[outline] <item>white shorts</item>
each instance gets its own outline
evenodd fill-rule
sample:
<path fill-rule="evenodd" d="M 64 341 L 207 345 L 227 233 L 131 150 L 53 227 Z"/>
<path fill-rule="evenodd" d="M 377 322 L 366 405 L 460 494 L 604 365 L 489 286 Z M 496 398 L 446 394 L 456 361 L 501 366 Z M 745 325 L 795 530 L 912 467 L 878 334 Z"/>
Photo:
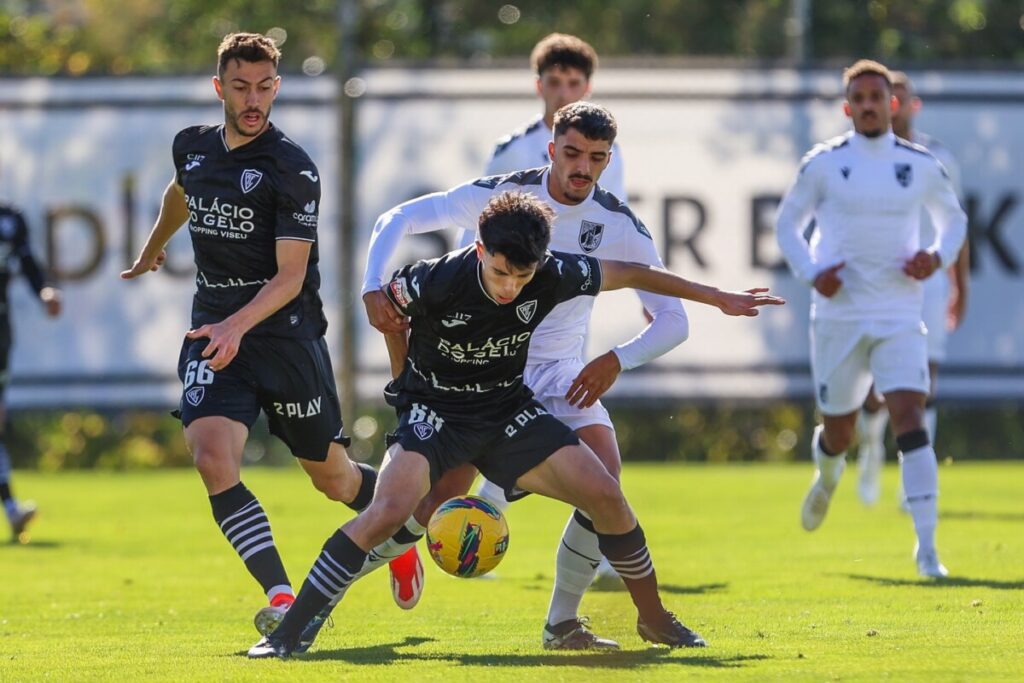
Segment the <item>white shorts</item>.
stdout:
<path fill-rule="evenodd" d="M 948 272 L 944 269 L 923 282 L 924 293 L 922 315 L 923 321 L 927 329 L 928 360 L 939 363 L 945 360 L 948 335 L 946 316 L 948 308 L 950 285 Z"/>
<path fill-rule="evenodd" d="M 858 410 L 867 396 L 873 381 L 878 392 L 884 394 L 897 390 L 916 391 L 925 394 L 929 393 L 930 383 L 927 360 L 927 335 L 923 324 L 919 322 L 854 322 L 818 320 L 812 322 L 810 330 L 812 372 L 817 406 L 824 415 L 835 416 L 848 414 Z"/>
<path fill-rule="evenodd" d="M 564 398 L 572 383 L 584 366 L 583 360 L 576 358 L 535 364 L 527 364 L 524 374 L 525 383 L 534 393 L 536 398 L 548 412 L 574 430 L 591 425 L 602 425 L 614 429 L 609 414 L 599 400 L 587 409 L 572 405 Z"/>

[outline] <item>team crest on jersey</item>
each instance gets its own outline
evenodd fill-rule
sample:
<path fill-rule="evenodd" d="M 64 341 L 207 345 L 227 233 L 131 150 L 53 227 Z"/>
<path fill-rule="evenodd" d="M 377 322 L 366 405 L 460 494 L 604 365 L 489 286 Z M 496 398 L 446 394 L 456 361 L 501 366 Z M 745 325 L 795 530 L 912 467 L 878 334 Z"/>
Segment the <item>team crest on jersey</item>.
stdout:
<path fill-rule="evenodd" d="M 185 392 L 185 398 L 193 407 L 197 407 L 202 401 L 205 395 L 205 387 L 200 386 L 198 387 L 194 387 Z"/>
<path fill-rule="evenodd" d="M 579 243 L 584 252 L 590 253 L 597 249 L 601 242 L 603 235 L 604 225 L 590 221 L 582 220 L 579 236 Z"/>
<path fill-rule="evenodd" d="M 897 163 L 894 167 L 896 179 L 901 186 L 905 188 L 911 184 L 913 177 L 911 164 L 907 163 Z"/>
<path fill-rule="evenodd" d="M 241 179 L 241 188 L 244 193 L 248 193 L 252 190 L 259 184 L 263 177 L 263 172 L 253 169 L 246 169 L 242 172 Z"/>
<path fill-rule="evenodd" d="M 529 323 L 532 319 L 537 308 L 537 300 L 531 300 L 517 306 L 516 311 L 517 317 L 524 323 Z"/>
<path fill-rule="evenodd" d="M 413 433 L 421 440 L 426 440 L 433 436 L 434 432 L 435 432 L 434 427 L 426 423 L 418 423 L 413 426 Z"/>

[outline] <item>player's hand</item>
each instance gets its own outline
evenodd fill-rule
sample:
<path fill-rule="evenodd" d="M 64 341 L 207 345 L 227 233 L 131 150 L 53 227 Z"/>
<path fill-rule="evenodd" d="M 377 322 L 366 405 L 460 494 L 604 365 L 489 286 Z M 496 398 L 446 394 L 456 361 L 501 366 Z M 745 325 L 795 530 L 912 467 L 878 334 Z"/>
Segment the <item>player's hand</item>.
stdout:
<path fill-rule="evenodd" d="M 838 277 L 838 272 L 845 266 L 845 262 L 841 262 L 820 272 L 816 277 L 813 283 L 814 289 L 827 298 L 831 298 L 841 287 L 843 283 L 842 279 Z"/>
<path fill-rule="evenodd" d="M 723 291 L 719 293 L 717 305 L 720 310 L 727 315 L 756 317 L 759 313 L 758 307 L 768 305 L 783 305 L 787 302 L 779 297 L 768 294 L 769 288 L 753 288 L 740 292 Z"/>
<path fill-rule="evenodd" d="M 924 250 L 920 250 L 910 259 L 904 263 L 903 272 L 907 275 L 918 280 L 924 280 L 931 276 L 941 265 L 941 259 L 936 252 Z"/>
<path fill-rule="evenodd" d="M 237 354 L 244 332 L 231 323 L 229 318 L 219 323 L 204 325 L 185 334 L 187 339 L 209 338 L 209 342 L 202 353 L 202 357 L 210 359 L 209 364 L 210 370 L 219 371 L 227 367 Z"/>
<path fill-rule="evenodd" d="M 40 292 L 39 296 L 45 307 L 46 312 L 49 317 L 56 317 L 61 313 L 62 307 L 62 294 L 59 289 L 52 287 L 44 287 Z"/>
<path fill-rule="evenodd" d="M 565 397 L 570 404 L 581 408 L 590 408 L 610 388 L 621 372 L 621 364 L 617 356 L 612 350 L 592 360 L 584 367 L 573 381 Z"/>
<path fill-rule="evenodd" d="M 119 276 L 123 279 L 133 279 L 147 272 L 156 271 L 166 261 L 166 250 L 161 250 L 157 256 L 153 258 L 147 258 L 141 254 L 130 269 L 121 272 Z"/>
<path fill-rule="evenodd" d="M 385 334 L 391 334 L 408 331 L 410 325 L 408 319 L 400 313 L 386 296 L 382 290 L 366 292 L 362 298 L 369 322 L 375 328 Z"/>

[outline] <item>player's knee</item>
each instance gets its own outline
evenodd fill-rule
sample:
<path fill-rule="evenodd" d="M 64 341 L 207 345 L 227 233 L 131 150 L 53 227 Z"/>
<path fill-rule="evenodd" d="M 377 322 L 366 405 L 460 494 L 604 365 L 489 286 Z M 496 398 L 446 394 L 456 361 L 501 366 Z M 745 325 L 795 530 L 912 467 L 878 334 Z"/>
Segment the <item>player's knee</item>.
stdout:
<path fill-rule="evenodd" d="M 231 459 L 223 454 L 214 449 L 203 447 L 198 447 L 193 449 L 192 455 L 195 468 L 205 480 L 218 477 L 230 472 L 232 468 L 230 466 Z"/>
<path fill-rule="evenodd" d="M 587 490 L 587 512 L 595 519 L 617 519 L 623 514 L 628 514 L 628 505 L 618 481 L 610 475 L 595 478 L 593 485 Z"/>
<path fill-rule="evenodd" d="M 396 532 L 408 519 L 412 511 L 409 505 L 396 498 L 388 497 L 379 497 L 374 499 L 369 508 L 360 515 L 366 517 L 376 531 L 386 535 L 390 535 Z"/>
<path fill-rule="evenodd" d="M 319 477 L 313 480 L 314 487 L 332 501 L 346 503 L 351 499 L 351 486 L 346 487 L 346 481 L 344 477 L 339 475 L 331 475 L 333 476 Z"/>

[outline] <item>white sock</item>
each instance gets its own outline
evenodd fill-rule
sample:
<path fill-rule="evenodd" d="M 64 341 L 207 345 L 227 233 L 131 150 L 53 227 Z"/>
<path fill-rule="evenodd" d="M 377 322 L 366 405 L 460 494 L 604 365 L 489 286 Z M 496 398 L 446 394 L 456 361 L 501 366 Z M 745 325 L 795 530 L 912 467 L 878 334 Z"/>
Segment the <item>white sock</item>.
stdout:
<path fill-rule="evenodd" d="M 835 455 L 828 455 L 822 450 L 820 442 L 823 431 L 823 426 L 819 425 L 815 428 L 812 440 L 812 450 L 813 458 L 820 473 L 820 480 L 823 486 L 830 491 L 836 487 L 845 469 L 845 452 Z"/>
<path fill-rule="evenodd" d="M 486 499 L 497 507 L 500 511 L 505 512 L 509 506 L 509 502 L 505 496 L 504 489 L 496 484 L 482 477 L 482 482 L 477 492 L 477 495 Z"/>
<path fill-rule="evenodd" d="M 563 533 L 557 553 L 555 582 L 547 618 L 548 624 L 553 625 L 576 618 L 583 595 L 594 579 L 599 563 L 603 557 L 598 545 L 598 538 L 585 514 L 576 510 L 570 517 Z M 576 516 L 580 514 L 591 529 L 586 528 Z"/>
<path fill-rule="evenodd" d="M 937 521 L 937 497 L 938 493 L 936 456 L 931 444 L 900 454 L 900 459 L 903 487 L 920 548 L 924 551 L 934 550 Z"/>
<path fill-rule="evenodd" d="M 877 444 L 879 447 L 884 448 L 885 431 L 888 423 L 888 413 L 885 409 L 880 409 L 872 413 L 862 409 L 858 415 L 857 426 L 857 436 L 859 444 Z"/>
<path fill-rule="evenodd" d="M 934 445 L 937 426 L 937 409 L 933 406 L 926 407 L 924 415 L 925 423 L 925 428 L 928 434 L 930 442 Z"/>
<path fill-rule="evenodd" d="M 402 555 L 416 544 L 425 531 L 424 527 L 416 521 L 414 517 L 410 517 L 404 525 L 405 530 L 417 537 L 411 542 L 399 542 L 393 536 L 373 548 L 367 555 L 362 566 L 353 579 L 343 590 L 332 598 L 331 605 L 335 606 L 341 601 L 348 589 L 358 579 L 385 565 L 394 559 Z"/>

